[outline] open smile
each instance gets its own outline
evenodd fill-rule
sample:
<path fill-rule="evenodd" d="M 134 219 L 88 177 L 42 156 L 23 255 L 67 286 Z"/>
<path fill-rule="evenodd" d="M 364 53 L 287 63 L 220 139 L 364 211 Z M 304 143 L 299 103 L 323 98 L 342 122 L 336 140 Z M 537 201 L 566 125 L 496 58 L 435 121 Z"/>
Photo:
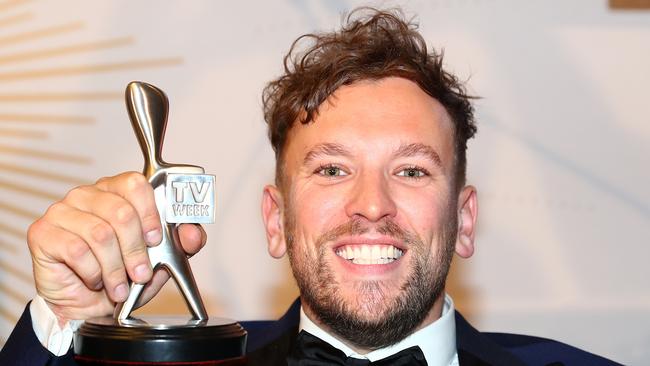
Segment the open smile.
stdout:
<path fill-rule="evenodd" d="M 355 244 L 353 245 L 345 245 L 338 247 L 335 251 L 336 255 L 354 264 L 363 265 L 369 265 L 388 264 L 397 260 L 403 256 L 404 252 L 403 250 L 392 245 L 370 244 Z"/>

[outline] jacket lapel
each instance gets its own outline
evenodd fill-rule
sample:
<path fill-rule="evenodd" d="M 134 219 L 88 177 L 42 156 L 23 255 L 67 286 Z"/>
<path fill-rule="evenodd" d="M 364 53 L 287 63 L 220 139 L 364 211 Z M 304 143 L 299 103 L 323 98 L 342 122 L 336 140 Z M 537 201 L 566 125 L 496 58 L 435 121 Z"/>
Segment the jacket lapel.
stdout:
<path fill-rule="evenodd" d="M 525 366 L 524 362 L 485 335 L 482 334 L 467 322 L 460 313 L 455 312 L 456 334 L 459 363 L 462 366 L 487 365 L 500 365 Z"/>

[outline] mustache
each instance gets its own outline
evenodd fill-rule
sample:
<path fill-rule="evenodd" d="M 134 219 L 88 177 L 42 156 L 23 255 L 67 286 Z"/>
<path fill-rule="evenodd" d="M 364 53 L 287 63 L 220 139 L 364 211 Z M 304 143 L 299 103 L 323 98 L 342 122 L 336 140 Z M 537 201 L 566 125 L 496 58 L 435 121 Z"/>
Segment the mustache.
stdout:
<path fill-rule="evenodd" d="M 413 244 L 418 242 L 417 236 L 409 231 L 404 229 L 391 218 L 385 218 L 376 224 L 370 224 L 359 218 L 354 218 L 327 231 L 319 236 L 316 241 L 316 247 L 319 248 L 328 242 L 334 241 L 343 236 L 350 235 L 360 235 L 368 232 L 373 229 L 379 233 L 409 244 Z"/>

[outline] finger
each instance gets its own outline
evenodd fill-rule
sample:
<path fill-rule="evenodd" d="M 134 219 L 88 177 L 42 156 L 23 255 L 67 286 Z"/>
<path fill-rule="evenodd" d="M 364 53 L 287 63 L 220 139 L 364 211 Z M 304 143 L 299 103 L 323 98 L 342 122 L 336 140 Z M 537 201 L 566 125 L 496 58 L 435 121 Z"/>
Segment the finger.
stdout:
<path fill-rule="evenodd" d="M 118 262 L 125 267 L 129 277 L 136 283 L 146 283 L 151 277 L 152 271 L 142 233 L 140 221 L 136 210 L 127 200 L 116 194 L 100 190 L 93 186 L 87 186 L 71 191 L 65 200 L 72 202 L 78 210 L 96 216 L 106 222 L 108 226 L 99 224 L 86 216 L 75 219 L 71 218 L 69 222 L 76 224 L 86 218 L 90 220 L 87 225 L 82 225 L 89 231 L 85 234 L 93 237 L 89 243 L 92 249 L 97 252 L 98 259 L 102 265 L 106 264 L 112 270 L 117 268 Z M 108 250 L 113 250 L 108 244 L 116 242 L 121 259 Z M 95 244 L 100 244 L 96 251 Z M 68 229 L 75 232 L 74 228 Z M 107 255 L 106 259 L 102 255 Z"/>
<path fill-rule="evenodd" d="M 187 255 L 193 255 L 197 253 L 206 243 L 207 239 L 207 235 L 204 230 L 202 226 L 197 224 L 183 224 L 178 227 L 179 236 L 182 246 Z"/>
<path fill-rule="evenodd" d="M 46 220 L 40 218 L 29 227 L 27 234 L 29 248 L 35 263 L 44 264 L 52 264 L 56 265 L 61 263 L 68 267 L 84 284 L 88 288 L 92 290 L 98 290 L 102 288 L 103 284 L 101 267 L 87 243 L 79 236 L 60 227 L 53 225 Z M 53 280 L 56 281 L 61 277 L 54 277 L 57 275 L 48 271 L 47 275 L 51 275 Z M 46 277 L 36 282 L 45 283 L 50 282 Z"/>
<path fill-rule="evenodd" d="M 145 304 L 155 296 L 159 292 L 170 277 L 169 273 L 165 270 L 159 268 L 154 274 L 150 282 L 147 283 L 144 288 L 142 294 L 136 303 L 135 308 L 139 308 Z"/>
<path fill-rule="evenodd" d="M 153 188 L 146 178 L 142 174 L 135 172 L 127 172 L 113 177 L 100 179 L 96 184 L 99 189 L 115 193 L 121 196 L 132 204 L 139 216 L 144 237 L 148 245 L 155 245 L 159 244 L 162 238 L 162 230 L 159 213 L 157 209 Z"/>
<path fill-rule="evenodd" d="M 73 233 L 82 240 L 85 247 L 78 246 L 76 250 L 93 256 L 101 273 L 101 277 L 108 295 L 113 301 L 120 302 L 125 301 L 128 294 L 127 272 L 124 264 L 118 237 L 111 225 L 100 217 L 64 204 L 56 204 L 51 206 L 46 215 L 52 215 L 57 217 L 56 225 L 63 230 Z"/>

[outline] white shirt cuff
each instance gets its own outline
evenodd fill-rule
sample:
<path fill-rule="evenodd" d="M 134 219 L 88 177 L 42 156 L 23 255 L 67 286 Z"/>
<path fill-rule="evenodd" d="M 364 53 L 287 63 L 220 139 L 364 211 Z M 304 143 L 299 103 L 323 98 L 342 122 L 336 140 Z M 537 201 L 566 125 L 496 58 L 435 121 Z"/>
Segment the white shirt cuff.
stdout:
<path fill-rule="evenodd" d="M 46 303 L 44 299 L 37 294 L 30 305 L 30 311 L 32 322 L 32 326 L 36 336 L 41 344 L 52 353 L 56 356 L 61 356 L 66 354 L 72 346 L 73 334 L 83 322 L 78 320 L 69 321 L 61 328 L 56 316 Z"/>

